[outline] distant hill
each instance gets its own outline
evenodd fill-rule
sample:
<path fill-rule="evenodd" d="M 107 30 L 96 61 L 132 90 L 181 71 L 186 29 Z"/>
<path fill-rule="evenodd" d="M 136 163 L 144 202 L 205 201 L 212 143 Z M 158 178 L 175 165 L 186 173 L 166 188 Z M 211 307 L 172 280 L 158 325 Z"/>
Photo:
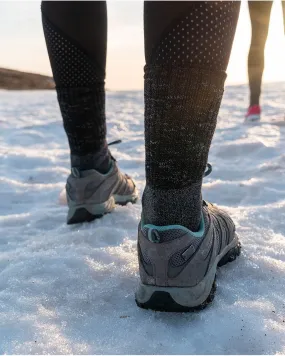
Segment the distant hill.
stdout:
<path fill-rule="evenodd" d="M 0 89 L 15 90 L 35 90 L 54 89 L 55 85 L 52 77 L 42 75 L 38 74 L 23 72 L 15 70 L 0 68 Z"/>

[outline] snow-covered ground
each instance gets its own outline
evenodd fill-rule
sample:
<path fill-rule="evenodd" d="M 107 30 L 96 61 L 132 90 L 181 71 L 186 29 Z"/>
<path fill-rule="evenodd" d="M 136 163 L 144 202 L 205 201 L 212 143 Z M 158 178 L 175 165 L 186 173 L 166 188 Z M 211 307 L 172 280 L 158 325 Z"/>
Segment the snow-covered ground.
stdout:
<path fill-rule="evenodd" d="M 248 94 L 245 86 L 227 87 L 209 160 L 213 165 L 214 171 L 204 182 L 204 198 L 225 207 L 233 216 L 243 245 L 243 252 L 238 261 L 219 270 L 217 295 L 212 305 L 200 313 L 188 314 L 155 313 L 137 308 L 134 299 L 134 291 L 138 281 L 138 271 L 136 251 L 136 232 L 142 204 L 119 207 L 112 213 L 93 223 L 67 227 L 65 223 L 67 207 L 60 204 L 59 198 L 69 171 L 69 153 L 54 92 L 0 92 L 0 330 L 0 353 L 44 353 L 57 354 L 78 353 L 192 354 L 241 354 L 285 353 L 285 125 L 269 123 L 272 117 L 282 120 L 285 112 L 285 84 L 266 85 L 264 92 L 264 122 L 255 126 L 244 126 L 243 119 Z M 141 192 L 144 185 L 143 96 L 141 92 L 111 93 L 107 100 L 108 140 L 122 138 L 123 144 L 111 147 L 123 170 L 134 177 Z"/>

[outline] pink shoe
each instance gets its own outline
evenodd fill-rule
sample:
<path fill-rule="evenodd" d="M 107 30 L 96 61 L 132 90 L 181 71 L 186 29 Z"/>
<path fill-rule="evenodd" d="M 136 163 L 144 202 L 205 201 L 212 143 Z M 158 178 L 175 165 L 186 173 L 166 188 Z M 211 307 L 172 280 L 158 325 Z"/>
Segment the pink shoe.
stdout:
<path fill-rule="evenodd" d="M 254 106 L 250 106 L 245 117 L 245 122 L 253 122 L 260 121 L 261 113 L 261 109 L 259 105 L 252 105 Z"/>

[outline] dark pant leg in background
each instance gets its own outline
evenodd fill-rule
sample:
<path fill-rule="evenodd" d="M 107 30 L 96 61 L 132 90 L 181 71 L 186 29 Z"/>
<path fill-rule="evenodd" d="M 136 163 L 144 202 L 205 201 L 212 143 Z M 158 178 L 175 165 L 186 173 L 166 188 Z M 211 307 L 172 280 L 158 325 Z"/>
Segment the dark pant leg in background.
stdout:
<path fill-rule="evenodd" d="M 267 38 L 272 5 L 272 1 L 248 1 L 249 10 L 251 22 L 252 32 L 251 43 L 248 58 L 248 73 L 250 93 L 250 106 L 255 105 L 259 105 L 260 96 L 261 92 L 261 86 L 262 78 L 264 67 L 264 50 Z"/>
<path fill-rule="evenodd" d="M 282 7 L 283 19 L 284 33 L 285 31 L 285 1 L 281 1 Z"/>

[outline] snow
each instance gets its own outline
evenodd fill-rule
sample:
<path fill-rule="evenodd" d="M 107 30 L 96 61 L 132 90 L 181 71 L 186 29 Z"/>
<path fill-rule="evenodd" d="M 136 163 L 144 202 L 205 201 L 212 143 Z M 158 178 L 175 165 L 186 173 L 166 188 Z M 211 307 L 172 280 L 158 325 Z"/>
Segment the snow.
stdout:
<path fill-rule="evenodd" d="M 285 109 L 285 83 L 264 86 L 264 122 L 254 126 L 243 125 L 243 118 L 247 103 L 248 92 L 246 86 L 227 86 L 209 159 L 213 166 L 213 173 L 205 179 L 203 189 L 205 198 L 222 206 L 230 212 L 236 223 L 243 247 L 242 254 L 238 261 L 219 270 L 217 294 L 212 305 L 200 313 L 188 314 L 155 313 L 137 308 L 134 299 L 134 291 L 138 282 L 138 271 L 136 251 L 136 233 L 141 211 L 141 204 L 118 207 L 114 212 L 93 223 L 70 226 L 65 225 L 67 209 L 60 194 L 64 187 L 69 170 L 69 153 L 54 92 L 0 92 L 0 340 L 0 354 L 68 354 L 73 353 L 132 354 L 268 354 L 285 353 L 285 172 L 285 128 L 283 120 Z M 144 184 L 143 92 L 109 92 L 107 102 L 108 140 L 122 139 L 123 143 L 111 148 L 122 169 L 134 177 L 141 192 Z M 278 122 L 270 124 L 274 118 Z"/>

